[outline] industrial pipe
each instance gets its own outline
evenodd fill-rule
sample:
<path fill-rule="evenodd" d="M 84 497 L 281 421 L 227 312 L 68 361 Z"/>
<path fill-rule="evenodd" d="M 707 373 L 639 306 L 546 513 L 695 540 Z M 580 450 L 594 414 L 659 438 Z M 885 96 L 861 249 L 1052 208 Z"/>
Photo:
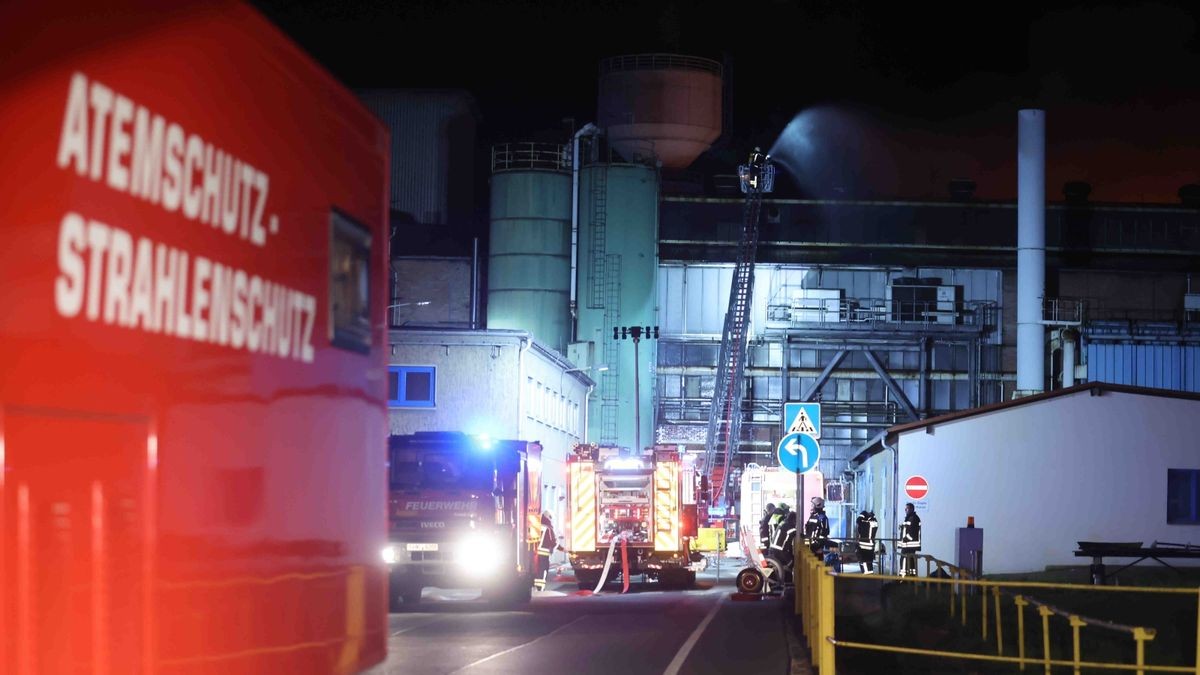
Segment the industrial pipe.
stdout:
<path fill-rule="evenodd" d="M 596 134 L 599 130 L 594 124 L 588 123 L 573 135 L 572 158 L 572 218 L 571 241 L 571 259 L 569 309 L 571 320 L 569 342 L 576 342 L 578 274 L 579 222 L 579 186 L 581 165 L 580 154 L 580 140 L 583 136 Z"/>
<path fill-rule="evenodd" d="M 1076 346 L 1075 342 L 1078 336 L 1076 331 L 1069 329 L 1063 329 L 1060 334 L 1060 338 L 1062 346 L 1062 384 L 1063 388 L 1075 386 L 1075 362 Z"/>
<path fill-rule="evenodd" d="M 1043 390 L 1045 375 L 1045 333 L 1042 321 L 1042 306 L 1045 290 L 1045 111 L 1037 109 L 1023 109 L 1018 112 L 1018 196 L 1017 213 L 1018 223 L 1017 282 L 1017 390 L 1023 393 L 1036 393 Z"/>

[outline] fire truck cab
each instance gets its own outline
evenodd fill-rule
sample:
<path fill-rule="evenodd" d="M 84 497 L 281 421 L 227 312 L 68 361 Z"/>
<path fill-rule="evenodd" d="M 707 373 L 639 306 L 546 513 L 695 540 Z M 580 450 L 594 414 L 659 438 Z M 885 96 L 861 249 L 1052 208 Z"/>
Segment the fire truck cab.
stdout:
<path fill-rule="evenodd" d="M 611 547 L 617 547 L 616 561 L 622 560 L 619 549 L 624 544 L 629 576 L 641 574 L 656 578 L 660 583 L 674 587 L 690 587 L 695 581 L 690 545 L 696 534 L 695 503 L 695 472 L 686 466 L 677 451 L 660 447 L 633 454 L 628 448 L 578 444 L 568 459 L 569 544 L 568 555 L 580 587 L 592 588 L 599 582 Z M 620 563 L 613 565 L 607 577 L 610 581 L 622 572 Z"/>
<path fill-rule="evenodd" d="M 498 440 L 455 432 L 422 432 L 389 437 L 389 542 L 381 554 L 389 567 L 389 605 L 420 602 L 423 587 L 456 588 L 483 588 L 486 599 L 496 603 L 529 602 L 531 595 L 537 541 L 541 534 L 540 460 L 542 447 L 536 442 Z"/>

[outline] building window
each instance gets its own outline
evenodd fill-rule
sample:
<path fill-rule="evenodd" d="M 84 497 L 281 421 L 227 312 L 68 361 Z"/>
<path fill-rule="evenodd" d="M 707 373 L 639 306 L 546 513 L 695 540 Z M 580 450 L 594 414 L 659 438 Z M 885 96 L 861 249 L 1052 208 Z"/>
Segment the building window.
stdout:
<path fill-rule="evenodd" d="M 1167 504 L 1167 524 L 1194 525 L 1200 524 L 1200 470 L 1188 469 L 1168 469 Z"/>
<path fill-rule="evenodd" d="M 370 271 L 371 237 L 368 230 L 335 210 L 331 215 L 330 289 L 330 337 L 333 345 L 356 352 L 369 353 L 371 345 L 370 318 Z"/>
<path fill-rule="evenodd" d="M 388 401 L 390 407 L 432 408 L 436 403 L 436 368 L 432 366 L 389 366 Z"/>

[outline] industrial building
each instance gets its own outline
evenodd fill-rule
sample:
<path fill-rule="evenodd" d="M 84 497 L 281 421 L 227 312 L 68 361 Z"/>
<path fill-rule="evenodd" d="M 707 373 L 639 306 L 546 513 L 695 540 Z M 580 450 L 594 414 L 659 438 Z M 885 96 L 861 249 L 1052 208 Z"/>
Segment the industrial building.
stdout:
<path fill-rule="evenodd" d="M 790 401 L 820 401 L 823 417 L 820 471 L 836 486 L 829 510 L 838 536 L 857 510 L 884 498 L 873 464 L 858 461 L 886 430 L 1085 383 L 1099 382 L 1200 393 L 1200 293 L 1192 293 L 1191 274 L 1200 270 L 1200 187 L 1183 185 L 1174 204 L 1096 203 L 1086 182 L 1045 185 L 1044 130 L 1041 173 L 1024 173 L 1022 200 L 979 200 L 970 177 L 948 183 L 944 199 L 860 199 L 771 195 L 763 200 L 740 415 L 742 431 L 730 475 L 713 477 L 729 485 L 728 504 L 736 503 L 739 467 L 748 462 L 772 465 L 782 431 L 781 406 Z M 702 454 L 705 444 L 725 314 L 744 211 L 733 164 L 714 173 L 709 150 L 725 131 L 722 63 L 693 57 L 653 54 L 607 58 L 599 66 L 597 120 L 557 143 L 502 143 L 491 149 L 490 229 L 486 265 L 486 326 L 525 331 L 598 381 L 587 404 L 587 440 L 628 446 L 664 443 Z M 627 329 L 658 327 L 635 345 Z M 1089 415 L 1066 404 L 1077 396 L 1042 403 Z M 1050 447 L 1032 437 L 1023 452 Z M 1019 153 L 1015 111 L 1011 153 Z M 957 524 L 965 511 L 937 515 Z M 1036 497 L 1047 505 L 1058 497 L 1047 492 Z M 1032 231 L 1026 224 L 1029 213 L 1041 219 Z"/>
<path fill-rule="evenodd" d="M 542 443 L 543 502 L 560 523 L 564 522 L 565 459 L 574 444 L 584 441 L 588 397 L 595 385 L 586 373 L 523 331 L 501 330 L 458 330 L 446 328 L 392 330 L 388 372 L 389 433 L 402 436 L 420 431 L 457 431 L 498 439 L 520 439 Z"/>
<path fill-rule="evenodd" d="M 982 566 L 988 573 L 1025 572 L 1053 565 L 1081 565 L 1091 561 L 1074 556 L 1080 542 L 1198 543 L 1200 532 L 1200 462 L 1194 440 L 1200 436 L 1200 394 L 1093 382 L 896 426 L 877 436 L 854 460 L 861 468 L 856 491 L 875 507 L 882 532 L 894 532 L 897 513 L 903 514 L 905 502 L 913 503 L 922 521 L 922 552 L 959 564 L 955 532 L 971 519 L 984 532 Z M 916 476 L 918 488 L 908 495 L 904 486 Z M 1111 560 L 1122 565 L 1132 560 Z"/>

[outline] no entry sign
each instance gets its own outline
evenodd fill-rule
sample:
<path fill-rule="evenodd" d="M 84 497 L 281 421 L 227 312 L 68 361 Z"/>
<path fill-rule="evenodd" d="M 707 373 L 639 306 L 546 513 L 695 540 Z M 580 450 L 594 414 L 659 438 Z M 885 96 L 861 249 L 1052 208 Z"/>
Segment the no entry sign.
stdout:
<path fill-rule="evenodd" d="M 916 500 L 925 498 L 929 490 L 928 482 L 923 476 L 915 475 L 907 479 L 904 486 L 905 493 L 908 498 Z"/>

